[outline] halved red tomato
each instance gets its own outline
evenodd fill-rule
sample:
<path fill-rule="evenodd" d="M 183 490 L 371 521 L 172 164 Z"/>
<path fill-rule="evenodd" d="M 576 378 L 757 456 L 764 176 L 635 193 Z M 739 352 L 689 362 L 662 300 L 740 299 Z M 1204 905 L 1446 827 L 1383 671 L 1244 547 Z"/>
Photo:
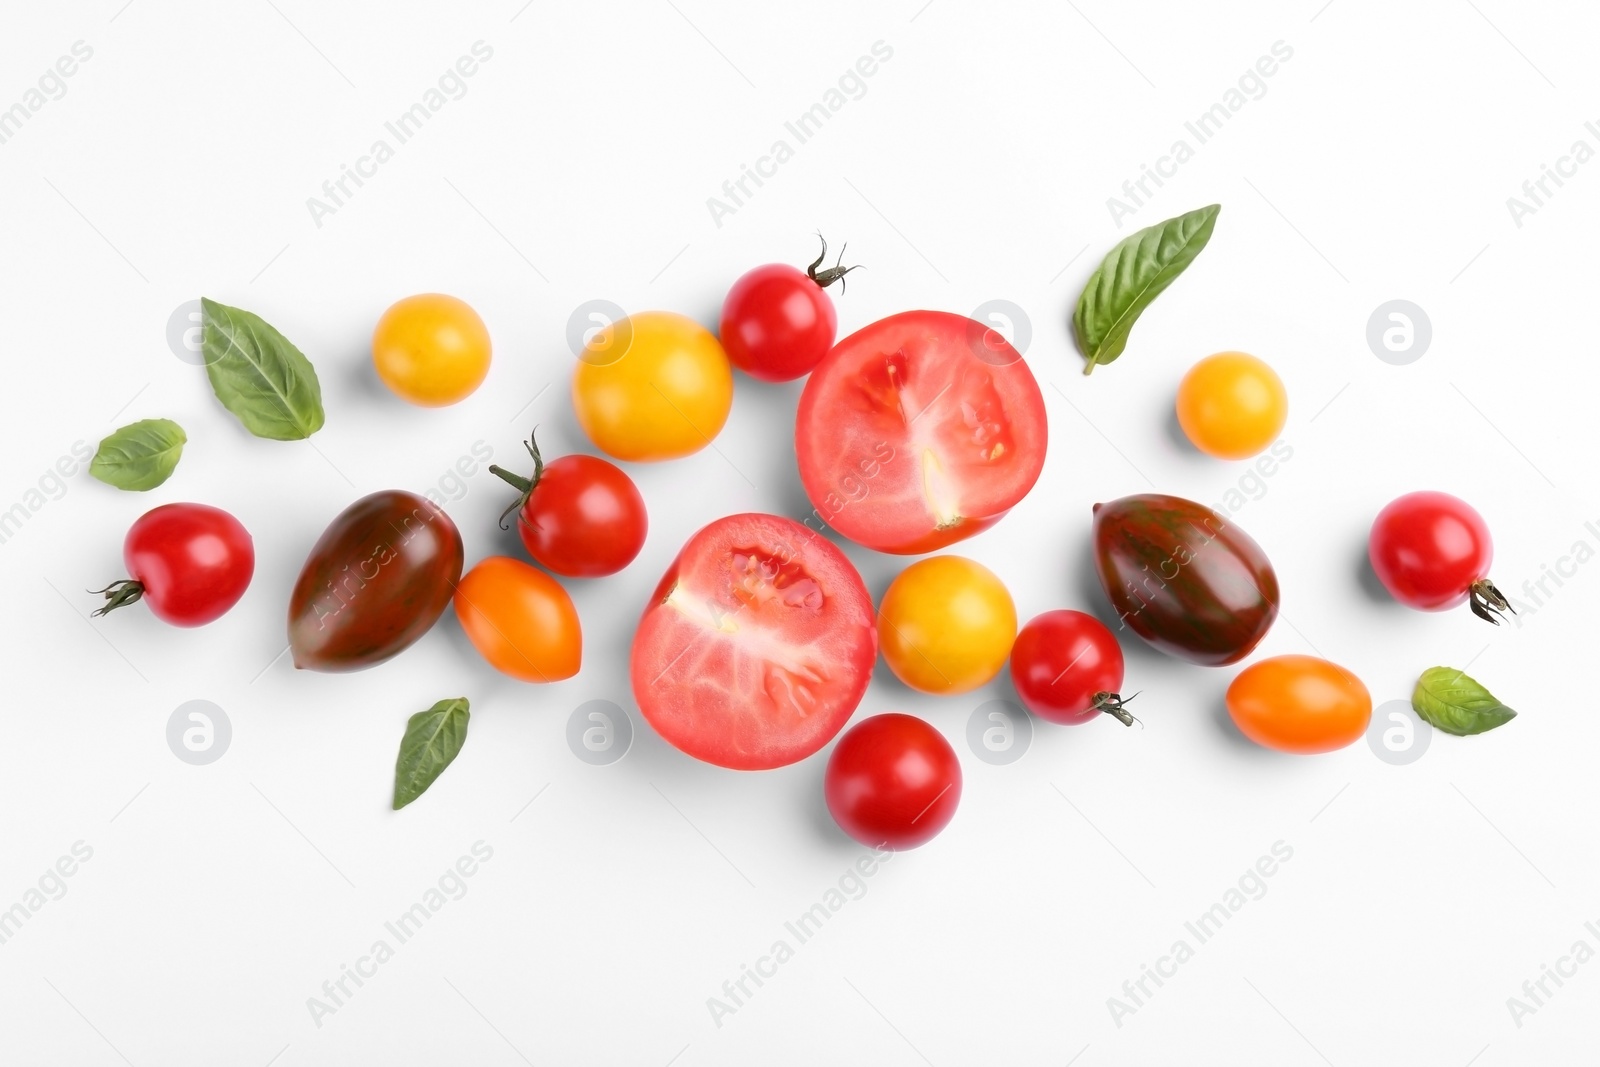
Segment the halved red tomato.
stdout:
<path fill-rule="evenodd" d="M 753 770 L 787 765 L 813 754 L 835 736 L 861 701 L 878 651 L 873 607 L 861 578 L 847 558 L 823 536 L 789 519 L 754 512 L 717 519 L 692 536 L 666 572 L 644 612 L 632 646 L 631 677 L 635 698 L 645 718 L 666 740 L 689 755 L 720 766 Z"/>
<path fill-rule="evenodd" d="M 1018 352 L 994 330 L 965 316 L 933 311 L 911 311 L 884 318 L 839 341 L 812 373 L 802 393 L 797 415 L 796 448 L 803 485 L 820 518 L 854 541 L 884 552 L 919 555 L 972 536 L 994 524 L 1032 488 L 1041 471 L 1046 449 L 1047 417 L 1039 386 Z"/>

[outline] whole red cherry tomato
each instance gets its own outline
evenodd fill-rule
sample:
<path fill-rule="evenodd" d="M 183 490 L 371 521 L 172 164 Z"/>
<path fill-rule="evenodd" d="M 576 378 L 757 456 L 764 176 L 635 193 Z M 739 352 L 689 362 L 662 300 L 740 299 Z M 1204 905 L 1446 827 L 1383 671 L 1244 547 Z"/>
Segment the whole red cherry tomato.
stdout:
<path fill-rule="evenodd" d="M 535 464 L 531 478 L 524 478 L 494 464 L 488 469 L 521 491 L 519 499 L 501 515 L 502 529 L 507 515 L 518 512 L 518 533 L 530 556 L 549 569 L 567 577 L 599 577 L 619 572 L 637 556 L 646 539 L 648 520 L 644 499 L 630 477 L 613 463 L 589 455 L 570 455 L 545 464 L 532 435 L 525 444 Z"/>
<path fill-rule="evenodd" d="M 1070 725 L 1084 723 L 1106 712 L 1129 726 L 1134 721 L 1119 693 L 1124 677 L 1124 656 L 1112 632 L 1093 616 L 1074 610 L 1053 610 L 1035 617 L 1019 632 L 1011 652 L 1011 675 L 1022 703 L 1037 716 L 1055 723 Z"/>
<path fill-rule="evenodd" d="M 1422 611 L 1442 611 L 1470 600 L 1472 612 L 1482 619 L 1498 625 L 1498 615 L 1514 609 L 1486 575 L 1493 557 L 1493 542 L 1486 523 L 1472 507 L 1456 497 L 1441 492 L 1421 491 L 1403 495 L 1386 506 L 1375 519 L 1369 538 L 1369 559 L 1380 581 L 1398 601 Z"/>
<path fill-rule="evenodd" d="M 124 562 L 131 577 L 100 590 L 108 602 L 92 614 L 100 616 L 132 602 L 144 600 L 157 617 L 175 626 L 192 627 L 209 623 L 224 614 L 242 597 L 254 573 L 254 553 L 251 535 L 230 513 L 214 507 L 193 503 L 176 503 L 159 506 L 141 516 L 130 528 L 124 541 Z"/>
<path fill-rule="evenodd" d="M 845 268 L 840 265 L 817 272 L 827 252 L 824 240 L 821 253 L 805 272 L 786 264 L 771 264 L 755 268 L 739 278 L 730 289 L 721 312 L 720 340 L 731 362 L 756 379 L 771 382 L 789 381 L 807 374 L 822 360 L 834 343 L 837 323 L 836 311 L 824 289 L 856 267 Z"/>
<path fill-rule="evenodd" d="M 862 844 L 899 850 L 917 847 L 936 836 L 953 818 L 961 795 L 962 773 L 955 752 L 939 732 L 923 720 L 910 715 L 891 713 L 870 717 L 856 724 L 842 736 L 830 757 L 825 774 L 825 798 L 830 812 L 843 831 Z"/>

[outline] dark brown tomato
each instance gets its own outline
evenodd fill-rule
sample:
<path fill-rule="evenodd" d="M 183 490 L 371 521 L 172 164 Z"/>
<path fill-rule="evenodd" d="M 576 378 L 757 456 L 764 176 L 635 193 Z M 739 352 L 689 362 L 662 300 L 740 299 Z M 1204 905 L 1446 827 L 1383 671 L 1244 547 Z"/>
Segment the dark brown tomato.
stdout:
<path fill-rule="evenodd" d="M 1279 590 L 1274 570 L 1260 547 L 1244 531 L 1207 507 L 1179 497 L 1145 493 L 1095 505 L 1093 528 L 1096 567 L 1102 587 L 1122 621 L 1150 645 L 1172 656 L 1205 666 L 1229 665 L 1245 657 L 1265 635 L 1278 614 Z"/>
<path fill-rule="evenodd" d="M 295 667 L 328 672 L 356 671 L 381 663 L 406 649 L 432 627 L 450 602 L 463 568 L 463 546 L 458 530 L 446 513 L 424 497 L 392 489 L 360 498 L 336 517 L 314 546 L 294 586 L 287 630 Z"/>

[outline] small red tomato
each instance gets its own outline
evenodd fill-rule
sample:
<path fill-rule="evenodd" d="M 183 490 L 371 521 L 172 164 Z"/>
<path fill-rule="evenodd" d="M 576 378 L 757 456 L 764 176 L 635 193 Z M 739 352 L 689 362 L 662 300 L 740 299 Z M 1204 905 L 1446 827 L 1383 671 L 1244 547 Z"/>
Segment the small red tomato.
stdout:
<path fill-rule="evenodd" d="M 835 307 L 823 289 L 853 269 L 837 266 L 817 272 L 827 251 L 824 240 L 821 255 L 803 272 L 787 264 L 770 264 L 753 269 L 739 278 L 730 289 L 721 312 L 720 341 L 731 362 L 756 379 L 771 382 L 790 381 L 811 372 L 834 344 L 837 322 Z"/>
<path fill-rule="evenodd" d="M 961 769 L 954 750 L 938 731 L 921 719 L 906 714 L 892 713 L 870 717 L 856 724 L 842 736 L 829 759 L 825 774 L 825 799 L 831 815 L 848 835 L 865 845 L 899 850 L 914 848 L 933 838 L 951 821 L 958 805 L 962 784 Z"/>
<path fill-rule="evenodd" d="M 143 599 L 158 618 L 175 626 L 192 627 L 207 624 L 224 614 L 243 596 L 253 576 L 254 554 L 251 534 L 230 514 L 215 507 L 192 503 L 176 503 L 159 506 L 141 516 L 129 530 L 124 543 L 124 562 L 130 576 L 99 591 L 108 602 L 92 614 L 98 616 Z"/>
<path fill-rule="evenodd" d="M 1369 538 L 1369 560 L 1380 581 L 1398 601 L 1422 611 L 1443 611 L 1470 600 L 1474 615 L 1498 625 L 1497 615 L 1514 609 L 1486 575 L 1493 558 L 1493 542 L 1486 522 L 1468 503 L 1446 493 L 1421 490 L 1401 496 L 1385 507 L 1375 519 Z"/>
<path fill-rule="evenodd" d="M 1074 610 L 1053 610 L 1035 617 L 1019 632 L 1011 652 L 1011 676 L 1022 703 L 1036 715 L 1053 723 L 1072 725 L 1083 723 L 1107 712 L 1129 726 L 1134 722 L 1119 693 L 1124 677 L 1124 656 L 1112 632 L 1093 616 Z"/>
<path fill-rule="evenodd" d="M 645 501 L 630 477 L 613 463 L 589 455 L 570 455 L 545 464 L 533 438 L 525 443 L 535 463 L 532 478 L 524 478 L 493 464 L 489 470 L 520 490 L 522 495 L 502 516 L 502 529 L 506 516 L 518 511 L 518 533 L 530 556 L 556 574 L 571 577 L 599 577 L 619 572 L 637 556 L 645 541 L 648 525 Z"/>

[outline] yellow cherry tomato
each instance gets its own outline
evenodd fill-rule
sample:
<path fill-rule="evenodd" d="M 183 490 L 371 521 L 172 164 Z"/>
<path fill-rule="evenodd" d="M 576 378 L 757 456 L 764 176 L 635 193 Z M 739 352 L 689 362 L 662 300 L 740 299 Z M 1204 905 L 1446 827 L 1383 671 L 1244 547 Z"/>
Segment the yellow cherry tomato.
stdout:
<path fill-rule="evenodd" d="M 1244 735 L 1264 747 L 1297 754 L 1321 753 L 1342 748 L 1363 736 L 1370 722 L 1372 704 L 1368 690 L 1354 674 L 1332 662 L 1306 655 L 1283 655 L 1258 661 L 1237 675 L 1226 692 L 1226 705 L 1233 721 Z"/>
<path fill-rule="evenodd" d="M 1258 454 L 1275 440 L 1285 424 L 1288 406 L 1287 393 L 1278 375 L 1265 362 L 1243 352 L 1223 352 L 1202 359 L 1189 370 L 1180 384 L 1177 397 L 1177 417 L 1188 439 L 1202 452 L 1220 459 L 1242 459 Z"/>
<path fill-rule="evenodd" d="M 456 403 L 472 393 L 486 377 L 491 359 L 491 343 L 488 331 L 478 314 L 465 302 L 445 294 L 422 294 L 404 298 L 390 307 L 378 321 L 372 340 L 372 356 L 379 378 L 399 397 L 419 406 L 443 406 Z"/>
<path fill-rule="evenodd" d="M 882 600 L 879 612 L 879 638 L 884 657 L 892 672 L 912 689 L 935 694 L 958 694 L 988 683 L 1004 667 L 1017 634 L 1017 616 L 1011 596 L 997 576 L 982 565 L 957 555 L 929 557 L 906 568 L 891 584 Z"/>
<path fill-rule="evenodd" d="M 581 665 L 582 642 L 580 622 L 574 605 L 565 589 L 545 572 L 511 557 L 487 557 L 471 569 L 458 583 L 453 600 L 457 617 L 465 633 L 486 661 L 503 673 L 528 682 L 553 682 L 576 675 Z"/>
<path fill-rule="evenodd" d="M 615 458 L 632 461 L 655 461 L 683 457 L 704 448 L 723 428 L 731 406 L 733 382 L 729 361 L 717 338 L 693 320 L 673 313 L 656 311 L 634 314 L 595 333 L 582 353 L 572 381 L 572 398 L 578 421 L 595 445 Z"/>

